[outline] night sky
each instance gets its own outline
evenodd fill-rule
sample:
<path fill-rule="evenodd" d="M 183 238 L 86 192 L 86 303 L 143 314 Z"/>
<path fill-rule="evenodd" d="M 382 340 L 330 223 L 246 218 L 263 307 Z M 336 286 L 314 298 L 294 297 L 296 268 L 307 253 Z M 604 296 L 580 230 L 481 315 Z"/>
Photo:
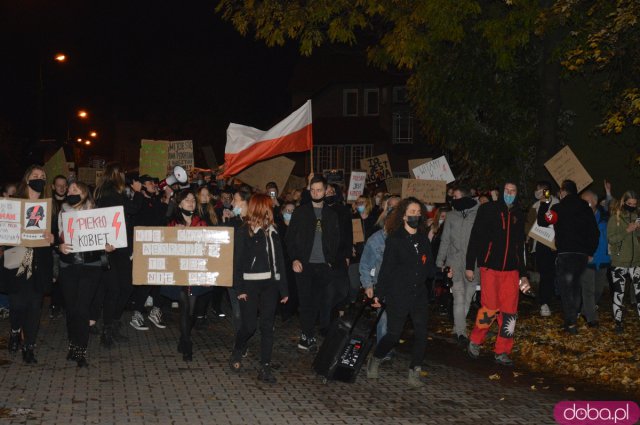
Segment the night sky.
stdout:
<path fill-rule="evenodd" d="M 93 152 L 108 157 L 109 138 L 113 136 L 116 123 L 126 121 L 161 123 L 166 134 L 188 136 L 192 128 L 196 145 L 213 144 L 224 145 L 224 130 L 230 121 L 266 128 L 286 114 L 291 108 L 287 86 L 298 57 L 295 47 L 269 48 L 250 37 L 244 38 L 214 12 L 216 1 L 45 1 L 3 1 L 0 11 L 0 40 L 3 60 L 1 68 L 0 137 L 22 145 L 21 164 L 34 161 L 33 144 L 37 138 L 40 70 L 44 87 L 42 94 L 44 112 L 42 138 L 64 141 L 69 127 L 70 138 L 85 137 L 89 130 L 96 130 L 100 135 Z M 75 116 L 76 111 L 83 108 L 90 112 L 90 121 L 81 123 Z M 59 51 L 69 56 L 66 63 L 56 63 L 52 58 Z M 216 150 L 222 153 L 223 147 L 217 146 Z"/>

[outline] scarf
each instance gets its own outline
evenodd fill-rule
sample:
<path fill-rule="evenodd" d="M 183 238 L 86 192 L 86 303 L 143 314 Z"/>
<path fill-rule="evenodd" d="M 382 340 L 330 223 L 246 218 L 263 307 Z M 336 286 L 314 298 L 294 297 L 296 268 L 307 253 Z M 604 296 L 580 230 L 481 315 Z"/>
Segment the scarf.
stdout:
<path fill-rule="evenodd" d="M 26 273 L 26 279 L 30 279 L 32 275 L 33 250 L 32 248 L 31 248 L 26 248 L 25 254 L 19 267 L 16 276 L 18 277 Z"/>

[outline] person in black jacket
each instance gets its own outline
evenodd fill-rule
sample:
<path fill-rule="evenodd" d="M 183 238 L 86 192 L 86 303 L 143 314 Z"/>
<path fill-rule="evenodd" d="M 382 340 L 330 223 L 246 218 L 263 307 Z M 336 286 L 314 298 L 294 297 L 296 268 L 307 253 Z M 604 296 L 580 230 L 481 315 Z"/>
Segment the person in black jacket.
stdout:
<path fill-rule="evenodd" d="M 246 223 L 236 231 L 234 246 L 234 285 L 240 301 L 241 319 L 241 326 L 236 339 L 230 362 L 233 371 L 240 371 L 242 358 L 247 349 L 248 342 L 257 329 L 258 311 L 260 312 L 261 356 L 261 368 L 257 379 L 267 383 L 275 383 L 276 379 L 273 375 L 270 367 L 273 341 L 275 315 L 278 298 L 282 304 L 288 302 L 288 293 L 283 248 L 275 225 L 271 198 L 263 194 L 254 194 L 249 201 Z"/>
<path fill-rule="evenodd" d="M 34 348 L 39 327 L 43 295 L 47 288 L 51 286 L 53 266 L 53 259 L 52 250 L 50 246 L 35 248 L 26 248 L 20 266 L 16 269 L 4 270 L 6 278 L 6 290 L 9 297 L 10 309 L 10 325 L 9 352 L 15 352 L 20 349 L 21 335 L 25 335 L 22 348 L 22 355 L 24 363 L 37 363 L 34 353 Z M 26 171 L 14 197 L 35 201 L 43 198 L 46 184 L 46 174 L 43 168 L 33 164 Z M 49 244 L 53 243 L 54 238 L 52 234 L 47 231 L 45 237 Z"/>
<path fill-rule="evenodd" d="M 325 319 L 319 323 L 321 330 L 329 325 L 323 321 L 329 318 L 328 312 L 323 312 L 327 305 L 327 287 L 331 281 L 331 268 L 335 265 L 340 241 L 340 229 L 338 215 L 324 203 L 327 184 L 323 176 L 314 176 L 310 181 L 310 194 L 313 202 L 302 205 L 294 210 L 287 233 L 286 245 L 292 261 L 292 267 L 295 273 L 298 291 L 301 328 L 301 336 L 297 347 L 304 351 L 312 351 L 317 348 L 315 334 L 315 323 L 318 318 Z"/>
<path fill-rule="evenodd" d="M 581 276 L 598 247 L 599 237 L 598 226 L 593 213 L 587 202 L 578 196 L 575 182 L 565 179 L 560 186 L 560 202 L 550 208 L 548 199 L 540 205 L 537 219 L 538 225 L 545 227 L 550 225 L 554 226 L 557 251 L 556 272 L 557 281 L 560 291 L 564 315 L 564 324 L 566 332 L 573 335 L 578 334 L 576 324 L 581 302 Z"/>
<path fill-rule="evenodd" d="M 435 277 L 435 262 L 427 236 L 426 221 L 426 210 L 422 203 L 414 197 L 403 199 L 387 220 L 385 227 L 388 235 L 375 291 L 374 307 L 380 307 L 380 299 L 385 303 L 387 316 L 387 332 L 377 345 L 367 365 L 367 377 L 375 379 L 379 376 L 378 369 L 383 359 L 399 341 L 407 316 L 410 316 L 414 327 L 414 339 L 408 378 L 408 384 L 415 387 L 423 385 L 420 377 L 426 346 L 428 310 L 428 291 L 426 280 Z"/>
<path fill-rule="evenodd" d="M 519 289 L 526 294 L 530 288 L 524 264 L 524 214 L 517 204 L 516 199 L 518 191 L 515 183 L 505 183 L 503 197 L 497 201 L 484 204 L 478 208 L 476 219 L 472 228 L 467 251 L 465 276 L 468 281 L 473 281 L 476 265 L 480 269 L 481 293 L 481 307 L 477 314 L 475 326 L 469 338 L 468 353 L 474 359 L 479 357 L 480 349 L 493 322 L 497 319 L 499 331 L 496 341 L 494 359 L 496 363 L 506 366 L 512 366 L 513 362 L 509 357 L 513 344 L 517 314 Z"/>

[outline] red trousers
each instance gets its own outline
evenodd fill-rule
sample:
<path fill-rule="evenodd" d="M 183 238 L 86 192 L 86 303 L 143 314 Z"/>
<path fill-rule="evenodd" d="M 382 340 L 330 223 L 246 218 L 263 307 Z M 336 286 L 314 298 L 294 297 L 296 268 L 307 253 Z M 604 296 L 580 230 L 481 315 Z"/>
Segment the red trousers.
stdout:
<path fill-rule="evenodd" d="M 519 291 L 519 271 L 498 271 L 486 268 L 480 268 L 481 296 L 481 307 L 478 312 L 474 328 L 469 339 L 475 344 L 482 345 L 493 322 L 497 319 L 499 330 L 495 347 L 495 354 L 510 353 L 512 349 L 516 322 Z"/>

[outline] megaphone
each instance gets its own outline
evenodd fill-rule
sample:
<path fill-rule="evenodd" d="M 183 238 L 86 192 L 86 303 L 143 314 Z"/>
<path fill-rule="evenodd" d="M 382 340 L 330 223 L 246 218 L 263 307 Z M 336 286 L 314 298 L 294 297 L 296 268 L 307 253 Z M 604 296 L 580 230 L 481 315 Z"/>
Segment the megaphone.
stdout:
<path fill-rule="evenodd" d="M 162 190 L 167 186 L 170 186 L 176 183 L 185 184 L 188 180 L 188 174 L 184 168 L 180 166 L 175 166 L 171 175 L 162 180 L 159 184 L 159 189 Z"/>

